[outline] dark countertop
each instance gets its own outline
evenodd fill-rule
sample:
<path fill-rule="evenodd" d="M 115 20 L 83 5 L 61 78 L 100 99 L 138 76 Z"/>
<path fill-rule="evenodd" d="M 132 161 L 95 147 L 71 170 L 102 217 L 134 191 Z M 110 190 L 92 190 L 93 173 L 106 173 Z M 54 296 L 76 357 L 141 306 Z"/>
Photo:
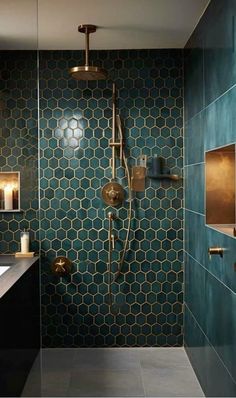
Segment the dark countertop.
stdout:
<path fill-rule="evenodd" d="M 10 268 L 0 276 L 0 298 L 10 289 L 27 270 L 34 264 L 38 261 L 39 257 L 27 258 L 17 258 L 16 259 L 14 255 L 0 255 L 0 266 L 3 265 L 10 265 Z"/>

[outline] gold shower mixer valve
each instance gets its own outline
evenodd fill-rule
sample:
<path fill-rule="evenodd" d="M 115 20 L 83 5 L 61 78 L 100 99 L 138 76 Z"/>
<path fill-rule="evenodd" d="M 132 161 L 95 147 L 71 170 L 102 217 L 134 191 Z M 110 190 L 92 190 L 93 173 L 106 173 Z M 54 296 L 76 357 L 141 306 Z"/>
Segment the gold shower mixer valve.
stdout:
<path fill-rule="evenodd" d="M 122 203 L 124 199 L 124 192 L 123 188 L 119 183 L 115 182 L 109 182 L 103 187 L 102 192 L 102 197 L 104 201 L 107 205 L 114 206 L 116 206 Z"/>

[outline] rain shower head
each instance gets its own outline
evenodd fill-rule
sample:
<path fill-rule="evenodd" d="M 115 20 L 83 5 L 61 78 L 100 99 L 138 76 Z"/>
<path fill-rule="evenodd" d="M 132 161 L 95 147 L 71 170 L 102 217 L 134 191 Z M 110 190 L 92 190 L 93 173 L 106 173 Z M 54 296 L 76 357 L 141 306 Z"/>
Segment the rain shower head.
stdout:
<path fill-rule="evenodd" d="M 103 80 L 107 79 L 108 75 L 107 71 L 105 69 L 95 66 L 90 66 L 89 63 L 89 34 L 92 33 L 96 32 L 96 28 L 97 29 L 95 25 L 91 25 L 85 24 L 87 25 L 79 25 L 78 30 L 80 33 L 84 33 L 85 35 L 85 65 L 81 66 L 76 66 L 69 69 L 69 73 L 71 76 L 77 80 Z"/>

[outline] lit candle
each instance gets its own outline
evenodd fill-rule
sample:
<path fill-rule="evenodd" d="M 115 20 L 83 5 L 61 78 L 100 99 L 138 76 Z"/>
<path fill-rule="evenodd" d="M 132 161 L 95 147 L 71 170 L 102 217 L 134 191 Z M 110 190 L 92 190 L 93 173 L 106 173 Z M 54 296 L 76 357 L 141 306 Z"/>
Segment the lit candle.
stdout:
<path fill-rule="evenodd" d="M 25 232 L 21 232 L 21 253 L 28 253 L 29 251 L 29 232 L 23 231 Z"/>
<path fill-rule="evenodd" d="M 13 190 L 11 185 L 6 185 L 4 189 L 4 206 L 5 210 L 12 210 L 13 208 Z"/>

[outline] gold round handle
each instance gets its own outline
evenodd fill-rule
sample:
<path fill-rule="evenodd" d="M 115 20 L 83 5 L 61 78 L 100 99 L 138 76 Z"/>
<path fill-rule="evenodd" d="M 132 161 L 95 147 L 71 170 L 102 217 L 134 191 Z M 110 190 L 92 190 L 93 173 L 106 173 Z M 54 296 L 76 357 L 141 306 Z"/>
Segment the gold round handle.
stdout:
<path fill-rule="evenodd" d="M 117 206 L 121 204 L 124 199 L 124 192 L 123 187 L 118 183 L 113 181 L 108 183 L 103 187 L 102 192 L 102 197 L 104 201 L 107 205 Z"/>
<path fill-rule="evenodd" d="M 59 256 L 53 261 L 51 269 L 54 274 L 61 276 L 69 274 L 71 271 L 72 263 L 68 258 L 63 256 Z"/>

